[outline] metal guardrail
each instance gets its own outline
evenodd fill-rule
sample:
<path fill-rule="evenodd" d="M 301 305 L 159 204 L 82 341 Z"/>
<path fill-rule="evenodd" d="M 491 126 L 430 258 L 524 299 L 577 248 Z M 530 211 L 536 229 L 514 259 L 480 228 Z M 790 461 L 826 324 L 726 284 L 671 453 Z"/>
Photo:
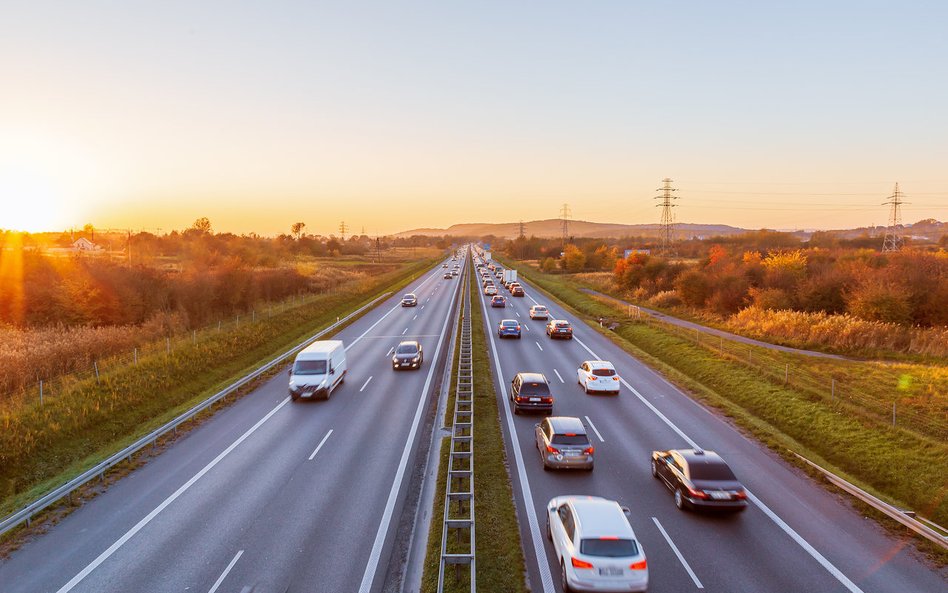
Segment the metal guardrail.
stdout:
<path fill-rule="evenodd" d="M 75 490 L 96 478 L 104 479 L 105 472 L 124 460 L 130 460 L 133 455 L 149 445 L 155 446 L 157 439 L 170 432 L 176 432 L 178 427 L 233 392 L 283 363 L 288 358 L 309 344 L 346 323 L 383 299 L 391 295 L 392 291 L 387 291 L 359 308 L 303 341 L 247 375 L 241 378 L 192 408 L 90 469 L 4 518 L 0 523 L 0 536 L 25 521 L 30 526 L 32 517 L 60 499 L 70 496 Z"/>
<path fill-rule="evenodd" d="M 881 500 L 795 452 L 790 451 L 803 461 L 823 474 L 833 484 L 860 500 L 880 511 L 923 537 L 948 550 L 948 538 L 906 512 L 895 507 Z M 925 523 L 935 524 L 927 521 Z"/>
<path fill-rule="evenodd" d="M 471 305 L 470 282 L 468 275 L 474 263 L 467 267 L 464 277 L 465 287 L 455 401 L 445 493 L 440 566 L 437 592 L 443 593 L 445 572 L 448 565 L 454 565 L 456 581 L 460 579 L 461 567 L 466 564 L 469 568 L 471 593 L 476 591 L 475 564 L 473 424 L 473 379 Z M 453 553 L 448 551 L 451 531 L 455 537 Z"/>

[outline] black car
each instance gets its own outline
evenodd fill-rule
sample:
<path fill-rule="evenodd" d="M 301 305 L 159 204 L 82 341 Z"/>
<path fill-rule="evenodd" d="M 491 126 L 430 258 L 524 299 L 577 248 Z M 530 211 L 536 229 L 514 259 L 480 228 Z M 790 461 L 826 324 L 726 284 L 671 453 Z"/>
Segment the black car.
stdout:
<path fill-rule="evenodd" d="M 454 275 L 450 272 L 446 272 L 443 276 L 443 279 L 447 279 L 449 280 L 453 279 Z"/>
<path fill-rule="evenodd" d="M 420 343 L 416 341 L 402 341 L 395 349 L 392 360 L 393 370 L 408 369 L 420 369 L 423 362 L 423 349 Z"/>
<path fill-rule="evenodd" d="M 511 382 L 510 398 L 514 403 L 514 413 L 518 414 L 522 411 L 526 410 L 543 412 L 547 415 L 552 415 L 554 398 L 549 387 L 549 383 L 544 375 L 540 373 L 524 372 L 517 374 Z"/>
<path fill-rule="evenodd" d="M 401 307 L 413 307 L 417 305 L 417 297 L 414 293 L 409 293 L 404 295 L 401 301 Z"/>
<path fill-rule="evenodd" d="M 712 451 L 706 451 L 699 449 L 687 449 L 683 450 L 652 451 L 651 474 L 674 492 L 675 505 L 680 509 L 717 509 L 733 511 L 743 511 L 747 506 L 746 492 L 729 467 L 719 455 Z"/>

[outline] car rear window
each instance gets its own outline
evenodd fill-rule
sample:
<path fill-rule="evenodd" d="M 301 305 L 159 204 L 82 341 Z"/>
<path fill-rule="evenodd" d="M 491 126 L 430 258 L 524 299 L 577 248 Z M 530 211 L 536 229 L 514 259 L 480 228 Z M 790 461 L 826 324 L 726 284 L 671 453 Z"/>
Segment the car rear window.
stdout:
<path fill-rule="evenodd" d="M 609 377 L 613 376 L 617 373 L 612 369 L 600 368 L 602 369 L 594 369 L 592 372 L 593 375 L 601 377 Z"/>
<path fill-rule="evenodd" d="M 417 348 L 413 345 L 400 345 L 395 353 L 400 354 L 413 354 L 417 352 Z"/>
<path fill-rule="evenodd" d="M 526 382 L 522 384 L 520 391 L 522 394 L 533 395 L 546 395 L 550 394 L 549 386 L 545 383 L 537 382 Z"/>
<path fill-rule="evenodd" d="M 583 434 L 575 434 L 571 435 L 561 434 L 554 434 L 552 438 L 552 443 L 563 445 L 588 445 L 589 443 L 587 436 Z"/>
<path fill-rule="evenodd" d="M 294 375 L 318 375 L 326 373 L 327 364 L 327 360 L 301 360 L 294 363 L 293 372 Z"/>
<path fill-rule="evenodd" d="M 727 465 L 723 463 L 689 463 L 689 473 L 692 480 L 736 480 L 736 477 Z"/>
<path fill-rule="evenodd" d="M 539 312 L 545 312 L 548 310 L 544 307 L 534 307 L 534 311 Z"/>
<path fill-rule="evenodd" d="M 638 553 L 638 547 L 635 540 L 627 539 L 582 539 L 580 545 L 580 550 L 582 554 L 590 556 L 609 557 L 625 557 L 636 556 Z"/>
<path fill-rule="evenodd" d="M 554 325 L 558 328 L 567 328 L 569 327 L 569 323 L 567 322 L 559 322 L 561 323 L 557 323 Z"/>
<path fill-rule="evenodd" d="M 506 327 L 516 327 L 519 323 L 515 321 L 503 321 L 502 324 Z"/>

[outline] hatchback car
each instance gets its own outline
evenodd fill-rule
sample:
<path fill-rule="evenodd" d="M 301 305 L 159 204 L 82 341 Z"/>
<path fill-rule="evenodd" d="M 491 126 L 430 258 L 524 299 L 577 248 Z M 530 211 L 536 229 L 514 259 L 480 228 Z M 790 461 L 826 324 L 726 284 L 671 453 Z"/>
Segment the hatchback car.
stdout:
<path fill-rule="evenodd" d="M 715 452 L 698 449 L 687 449 L 683 450 L 652 451 L 651 474 L 674 492 L 675 505 L 680 509 L 717 509 L 741 512 L 747 507 L 746 491 L 723 459 Z"/>
<path fill-rule="evenodd" d="M 400 305 L 403 307 L 412 307 L 417 305 L 417 297 L 414 293 L 409 293 L 404 295 Z"/>
<path fill-rule="evenodd" d="M 506 308 L 506 298 L 500 295 L 494 295 L 491 300 L 491 307 L 498 308 Z"/>
<path fill-rule="evenodd" d="M 493 285 L 487 285 L 484 289 L 484 294 L 488 296 L 492 296 L 497 295 L 497 288 Z"/>
<path fill-rule="evenodd" d="M 572 339 L 573 335 L 572 328 L 569 322 L 565 320 L 551 320 L 546 327 L 546 334 L 552 339 L 562 338 L 565 339 Z"/>
<path fill-rule="evenodd" d="M 595 392 L 618 394 L 620 389 L 620 378 L 611 362 L 605 361 L 584 361 L 577 371 L 577 380 L 587 394 Z"/>
<path fill-rule="evenodd" d="M 514 413 L 518 414 L 522 411 L 526 410 L 543 412 L 548 415 L 552 414 L 554 399 L 548 381 L 544 375 L 540 373 L 523 372 L 516 374 L 511 383 L 510 398 L 514 403 Z"/>
<path fill-rule="evenodd" d="M 540 319 L 547 320 L 549 317 L 549 311 L 545 306 L 541 305 L 533 305 L 529 311 L 529 315 L 531 319 Z"/>
<path fill-rule="evenodd" d="M 519 284 L 511 285 L 510 292 L 513 297 L 524 297 L 525 293 L 524 289 Z"/>
<path fill-rule="evenodd" d="M 535 427 L 536 444 L 545 470 L 565 468 L 573 468 L 589 470 L 594 470 L 594 447 L 590 442 L 583 424 L 578 417 L 547 417 Z"/>
<path fill-rule="evenodd" d="M 394 352 L 392 359 L 393 370 L 410 369 L 420 369 L 423 362 L 423 349 L 420 343 L 416 341 L 404 341 L 399 343 Z"/>
<path fill-rule="evenodd" d="M 563 591 L 620 591 L 645 592 L 648 586 L 648 569 L 646 557 L 629 522 L 630 511 L 615 501 L 593 496 L 561 496 L 551 500 L 547 506 L 547 536 L 551 540 L 560 569 L 561 587 Z"/>
<path fill-rule="evenodd" d="M 521 327 L 519 322 L 514 319 L 503 319 L 498 326 L 498 338 L 510 337 L 521 338 Z"/>

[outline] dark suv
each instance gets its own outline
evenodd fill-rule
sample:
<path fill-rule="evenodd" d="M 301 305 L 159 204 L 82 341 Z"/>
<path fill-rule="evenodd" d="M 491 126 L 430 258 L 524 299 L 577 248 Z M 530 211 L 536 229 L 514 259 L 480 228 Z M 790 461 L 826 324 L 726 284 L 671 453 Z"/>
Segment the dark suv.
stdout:
<path fill-rule="evenodd" d="M 729 467 L 719 455 L 714 452 L 696 449 L 652 451 L 651 470 L 654 477 L 661 480 L 674 492 L 675 504 L 680 509 L 719 509 L 735 511 L 742 511 L 747 507 L 746 492 Z"/>
<path fill-rule="evenodd" d="M 590 442 L 583 424 L 579 418 L 573 417 L 556 416 L 547 418 L 535 426 L 536 445 L 540 453 L 541 459 L 545 470 L 556 468 L 571 468 L 582 469 L 591 471 L 594 467 L 594 447 Z"/>
<path fill-rule="evenodd" d="M 511 382 L 510 398 L 514 403 L 514 413 L 518 414 L 526 410 L 544 412 L 547 416 L 552 414 L 554 400 L 546 377 L 540 373 L 523 372 L 517 374 Z"/>

